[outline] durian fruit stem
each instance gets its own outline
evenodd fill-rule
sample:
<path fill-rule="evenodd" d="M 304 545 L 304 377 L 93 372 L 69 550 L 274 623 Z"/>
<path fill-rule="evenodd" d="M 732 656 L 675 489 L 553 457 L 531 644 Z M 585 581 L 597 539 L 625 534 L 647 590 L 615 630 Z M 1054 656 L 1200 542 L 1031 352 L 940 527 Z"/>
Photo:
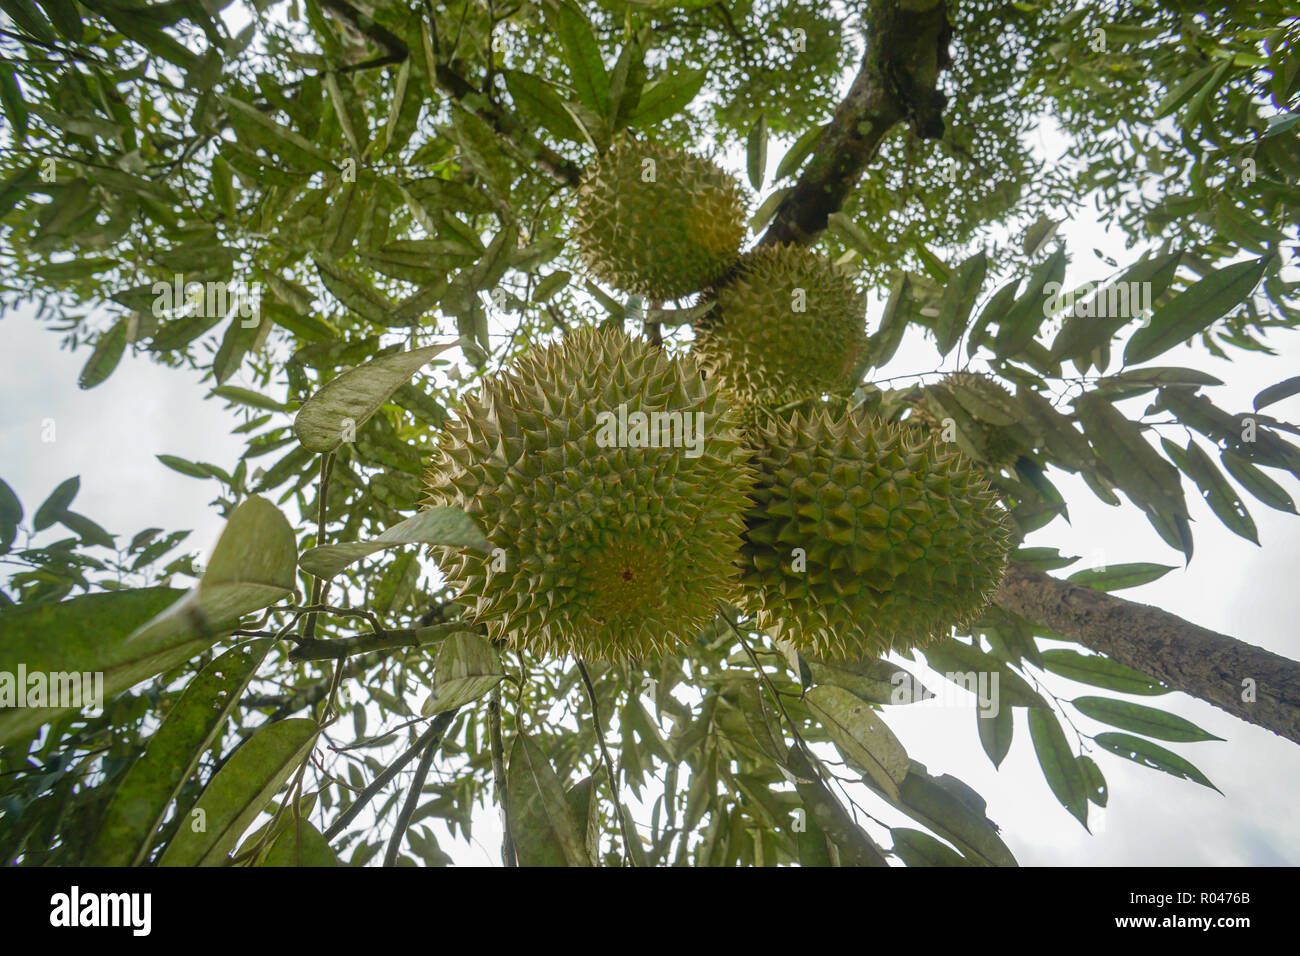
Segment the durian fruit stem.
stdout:
<path fill-rule="evenodd" d="M 492 691 L 488 707 L 490 741 L 495 794 L 499 806 L 503 833 L 501 852 L 504 866 L 516 868 L 518 864 L 510 825 L 501 719 L 501 695 L 500 684 L 496 684 Z"/>
<path fill-rule="evenodd" d="M 1155 607 L 1129 601 L 1086 586 L 1056 579 L 1034 568 L 1012 562 L 993 600 L 999 607 L 1041 625 L 1181 691 L 1208 702 L 1240 718 L 1300 744 L 1300 663 L 1237 639 L 1206 629 Z"/>
<path fill-rule="evenodd" d="M 748 640 L 724 608 L 720 613 L 736 635 L 790 729 L 797 745 L 787 753 L 787 770 L 802 782 L 796 784 L 796 789 L 812 818 L 838 848 L 842 865 L 884 867 L 889 866 L 883 853 L 851 816 L 827 786 L 821 774 L 821 762 L 806 743 L 782 702 L 779 693 L 759 661 Z"/>
<path fill-rule="evenodd" d="M 624 847 L 624 865 L 636 867 L 633 846 L 624 808 L 620 799 L 615 768 L 604 739 L 603 725 L 600 718 L 595 691 L 584 663 L 580 657 L 575 659 L 591 705 L 595 734 L 607 773 L 613 802 Z"/>

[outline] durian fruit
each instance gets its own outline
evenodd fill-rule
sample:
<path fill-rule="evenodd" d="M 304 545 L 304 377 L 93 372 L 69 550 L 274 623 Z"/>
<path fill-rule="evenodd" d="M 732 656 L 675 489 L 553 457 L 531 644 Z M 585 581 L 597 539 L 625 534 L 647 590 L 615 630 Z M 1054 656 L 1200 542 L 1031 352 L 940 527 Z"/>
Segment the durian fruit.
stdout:
<path fill-rule="evenodd" d="M 579 187 L 572 230 L 581 258 L 596 278 L 624 291 L 656 300 L 675 300 L 713 285 L 735 264 L 746 229 L 746 201 L 735 179 L 709 160 L 655 144 L 630 142 L 615 147 L 588 169 Z"/>
<path fill-rule="evenodd" d="M 509 371 L 486 377 L 442 442 L 427 477 L 429 504 L 453 504 L 467 509 L 493 546 L 491 555 L 437 546 L 433 552 L 471 622 L 484 625 L 490 637 L 537 653 L 613 660 L 670 651 L 716 617 L 718 601 L 731 594 L 753 475 L 731 410 L 689 357 L 677 359 L 620 331 L 582 328 L 557 343 L 531 351 Z"/>
<path fill-rule="evenodd" d="M 849 278 L 836 270 L 828 259 L 799 246 L 762 247 L 744 255 L 734 274 L 717 289 L 717 306 L 697 323 L 693 351 L 722 387 L 744 401 L 779 406 L 827 393 L 851 392 L 857 372 L 865 366 L 868 343 L 865 325 L 865 301 Z"/>
<path fill-rule="evenodd" d="M 1010 545 L 1009 518 L 983 477 L 966 458 L 910 426 L 890 424 L 857 411 L 820 409 L 773 421 L 754 437 L 758 476 L 742 554 L 742 576 L 735 603 L 756 618 L 757 626 L 824 659 L 860 658 L 926 645 L 973 618 L 987 603 L 1003 574 Z"/>
<path fill-rule="evenodd" d="M 1015 408 L 1015 399 L 1002 385 L 987 375 L 969 372 L 957 372 L 924 389 L 914 406 L 911 418 L 941 439 L 954 441 L 959 450 L 994 472 L 1013 467 L 1028 436 L 1016 425 L 1010 410 Z M 951 418 L 951 428 L 946 427 Z"/>

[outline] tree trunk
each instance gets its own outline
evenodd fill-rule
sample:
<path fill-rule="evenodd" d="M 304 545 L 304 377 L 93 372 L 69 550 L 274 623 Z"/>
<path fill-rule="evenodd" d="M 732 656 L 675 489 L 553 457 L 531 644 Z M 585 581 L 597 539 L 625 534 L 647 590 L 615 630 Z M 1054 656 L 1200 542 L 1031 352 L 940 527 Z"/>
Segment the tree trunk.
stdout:
<path fill-rule="evenodd" d="M 1089 587 L 1057 579 L 1030 567 L 1013 562 L 993 600 L 999 607 L 1041 625 L 1192 696 L 1198 697 L 1236 716 L 1300 743 L 1300 663 L 1234 638 L 1201 627 L 1155 607 L 1129 601 Z"/>

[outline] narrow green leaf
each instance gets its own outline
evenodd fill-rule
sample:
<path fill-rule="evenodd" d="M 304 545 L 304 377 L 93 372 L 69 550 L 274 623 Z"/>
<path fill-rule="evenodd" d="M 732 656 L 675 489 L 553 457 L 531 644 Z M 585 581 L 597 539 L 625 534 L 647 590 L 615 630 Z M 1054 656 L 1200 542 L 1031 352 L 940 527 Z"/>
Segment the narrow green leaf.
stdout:
<path fill-rule="evenodd" d="M 1220 457 L 1229 474 L 1258 500 L 1275 509 L 1295 514 L 1297 513 L 1294 501 L 1286 490 L 1258 467 L 1233 452 L 1225 450 L 1221 452 Z"/>
<path fill-rule="evenodd" d="M 908 757 L 901 744 L 870 705 L 848 691 L 832 685 L 819 685 L 805 693 L 804 702 L 831 737 L 837 748 L 849 765 L 867 776 L 876 788 L 894 798 L 898 797 L 897 787 L 908 773 Z"/>
<path fill-rule="evenodd" d="M 86 862 L 90 866 L 141 866 L 173 800 L 231 714 L 237 710 L 241 694 L 274 642 L 266 638 L 238 645 L 209 663 L 189 684 L 149 741 L 143 755 L 132 765 L 113 794 Z"/>
<path fill-rule="evenodd" d="M 1055 714 L 1048 710 L 1030 710 L 1029 715 L 1029 729 L 1037 758 L 1050 788 L 1061 804 L 1087 829 L 1088 785 Z"/>
<path fill-rule="evenodd" d="M 1109 698 L 1093 697 L 1082 697 L 1072 700 L 1073 705 L 1082 713 L 1091 718 L 1120 728 L 1164 740 L 1183 742 L 1222 740 L 1183 718 L 1148 706 Z"/>
<path fill-rule="evenodd" d="M 978 735 L 983 749 L 995 767 L 999 768 L 1010 749 L 1014 731 L 1014 711 L 1008 707 L 1000 707 L 990 716 L 977 708 L 976 712 Z"/>
<path fill-rule="evenodd" d="M 158 866 L 219 866 L 227 863 L 229 854 L 241 836 L 307 756 L 316 741 L 318 726 L 314 720 L 299 718 L 280 721 L 261 727 L 239 746 L 213 777 L 158 861 Z"/>
<path fill-rule="evenodd" d="M 971 866 L 970 862 L 950 847 L 924 832 L 910 828 L 896 827 L 890 830 L 894 853 L 909 867 L 940 866 Z"/>
<path fill-rule="evenodd" d="M 375 538 L 364 541 L 319 546 L 302 553 L 299 565 L 310 574 L 327 580 L 340 572 L 343 568 L 361 558 L 380 550 L 410 544 L 436 544 L 487 551 L 491 550 L 491 543 L 485 538 L 472 518 L 460 508 L 449 506 L 435 506 L 424 510 L 388 529 Z"/>
<path fill-rule="evenodd" d="M 1182 779 L 1188 779 L 1222 793 L 1201 771 L 1184 758 L 1150 741 L 1123 733 L 1107 732 L 1097 735 L 1094 739 L 1098 745 L 1110 752 L 1152 769 L 1160 770 Z"/>
<path fill-rule="evenodd" d="M 185 660 L 207 645 L 197 641 L 183 641 L 166 648 L 139 648 L 128 644 L 127 637 L 135 628 L 173 603 L 183 592 L 168 587 L 94 593 L 53 604 L 13 607 L 0 611 L 0 672 L 17 675 L 20 666 L 30 674 L 103 674 L 104 700 Z M 24 738 L 42 725 L 78 708 L 70 706 L 50 707 L 34 702 L 29 691 L 26 707 L 0 707 L 0 746 Z M 73 694 L 84 686 L 79 679 L 71 687 Z"/>
<path fill-rule="evenodd" d="M 571 79 L 582 103 L 590 110 L 602 117 L 608 115 L 609 79 L 605 71 L 599 47 L 585 15 L 580 9 L 568 2 L 561 2 L 554 12 L 554 25 L 563 50 Z"/>
<path fill-rule="evenodd" d="M 1254 410 L 1258 411 L 1267 406 L 1300 393 L 1300 376 L 1294 376 L 1266 388 L 1260 391 L 1255 397 L 1253 403 Z"/>
<path fill-rule="evenodd" d="M 1084 569 L 1070 575 L 1069 581 L 1104 591 L 1111 591 L 1134 587 L 1155 581 L 1175 568 L 1159 564 L 1138 562 L 1107 566 L 1103 568 Z"/>
<path fill-rule="evenodd" d="M 1270 256 L 1231 264 L 1213 272 L 1198 281 L 1186 290 L 1155 310 L 1148 325 L 1138 330 L 1129 341 L 1124 352 L 1124 363 L 1131 365 L 1147 361 L 1186 341 L 1247 300 L 1263 276 Z"/>
<path fill-rule="evenodd" d="M 1050 649 L 1042 652 L 1041 656 L 1045 669 L 1075 681 L 1129 694 L 1152 696 L 1168 693 L 1170 689 L 1154 679 L 1102 655 L 1085 655 L 1071 649 Z"/>
<path fill-rule="evenodd" d="M 767 163 L 768 137 L 768 126 L 765 114 L 760 114 L 759 118 L 752 126 L 747 138 L 747 174 L 749 182 L 756 192 L 762 189 Z"/>
<path fill-rule="evenodd" d="M 644 87 L 638 106 L 628 122 L 629 126 L 646 128 L 669 119 L 681 111 L 696 97 L 708 74 L 703 69 L 685 69 L 662 73 Z"/>
<path fill-rule="evenodd" d="M 127 343 L 128 330 L 127 317 L 122 317 L 110 329 L 99 336 L 94 349 L 82 370 L 77 383 L 81 389 L 90 389 L 106 380 L 116 368 L 124 353 Z"/>
<path fill-rule="evenodd" d="M 38 508 L 33 518 L 33 528 L 37 531 L 41 531 L 56 523 L 65 512 L 78 493 L 80 485 L 79 476 L 75 476 L 60 483 Z"/>
<path fill-rule="evenodd" d="M 428 717 L 459 707 L 479 699 L 504 679 L 505 674 L 496 651 L 488 641 L 474 633 L 458 632 L 448 636 L 440 649 L 429 696 L 421 708 L 421 716 Z"/>
<path fill-rule="evenodd" d="M 507 772 L 508 809 L 518 862 L 522 866 L 591 866 L 586 850 L 586 827 L 577 820 L 560 781 L 541 750 L 526 733 L 519 731 L 510 750 Z"/>
<path fill-rule="evenodd" d="M 320 453 L 332 451 L 339 446 L 347 435 L 353 435 L 395 392 L 436 355 L 452 346 L 448 343 L 386 355 L 345 372 L 325 384 L 302 406 L 294 420 L 294 430 L 302 445 L 310 451 Z"/>

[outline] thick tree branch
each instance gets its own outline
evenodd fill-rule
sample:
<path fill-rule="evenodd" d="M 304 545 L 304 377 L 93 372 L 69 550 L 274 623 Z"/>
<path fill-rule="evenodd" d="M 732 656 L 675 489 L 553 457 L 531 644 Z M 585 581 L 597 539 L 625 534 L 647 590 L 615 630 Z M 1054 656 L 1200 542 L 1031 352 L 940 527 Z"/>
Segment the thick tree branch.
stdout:
<path fill-rule="evenodd" d="M 993 601 L 998 606 L 1047 627 L 1098 652 L 1243 719 L 1300 743 L 1300 663 L 1234 638 L 1211 631 L 1154 607 L 1129 601 L 1089 587 L 1059 580 L 1025 565 L 1012 563 Z M 1246 689 L 1253 688 L 1253 701 Z"/>
<path fill-rule="evenodd" d="M 780 205 L 759 245 L 808 244 L 827 227 L 828 216 L 840 209 L 888 133 L 901 121 L 909 121 L 916 136 L 935 139 L 943 136 L 942 110 L 945 98 L 934 88 L 939 71 L 949 66 L 947 46 L 950 33 L 944 0 L 875 0 L 866 16 L 866 51 L 853 84 L 815 145 L 814 152 L 795 187 Z"/>
<path fill-rule="evenodd" d="M 474 626 L 456 622 L 421 627 L 393 629 L 346 638 L 328 640 L 314 639 L 300 641 L 289 655 L 291 660 L 315 660 L 340 659 L 379 650 L 386 650 L 401 647 L 416 647 L 440 642 L 451 634 L 460 631 L 475 630 Z"/>

